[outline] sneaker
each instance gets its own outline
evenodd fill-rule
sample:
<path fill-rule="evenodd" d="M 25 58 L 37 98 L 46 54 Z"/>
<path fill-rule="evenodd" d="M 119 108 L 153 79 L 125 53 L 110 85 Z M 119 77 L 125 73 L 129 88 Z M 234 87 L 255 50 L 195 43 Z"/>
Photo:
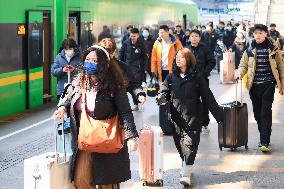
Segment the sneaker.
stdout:
<path fill-rule="evenodd" d="M 261 142 L 258 146 L 260 151 L 265 152 L 269 152 L 270 150 L 267 144 L 261 144 Z"/>
<path fill-rule="evenodd" d="M 147 86 L 146 82 L 143 82 L 141 86 L 142 86 L 142 88 L 146 87 Z"/>
<path fill-rule="evenodd" d="M 185 186 L 190 186 L 191 184 L 191 176 L 183 176 L 185 177 L 181 177 L 180 180 L 180 184 L 184 185 Z"/>
<path fill-rule="evenodd" d="M 134 105 L 134 108 L 133 106 L 132 111 L 138 111 L 139 109 L 138 105 Z"/>
<path fill-rule="evenodd" d="M 209 130 L 208 126 L 203 126 L 202 129 L 202 134 L 207 135 L 210 133 L 210 128 Z"/>
<path fill-rule="evenodd" d="M 185 186 L 190 186 L 191 184 L 191 175 L 192 175 L 190 170 L 191 170 L 192 165 L 183 165 L 182 169 L 181 170 L 181 174 L 180 183 Z"/>

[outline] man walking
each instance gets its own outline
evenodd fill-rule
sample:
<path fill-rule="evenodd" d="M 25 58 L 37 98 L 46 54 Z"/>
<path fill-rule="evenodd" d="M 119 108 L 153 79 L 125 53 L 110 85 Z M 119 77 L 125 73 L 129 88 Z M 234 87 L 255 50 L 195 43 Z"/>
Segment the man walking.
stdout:
<path fill-rule="evenodd" d="M 135 78 L 131 78 L 133 79 L 138 82 L 141 86 L 142 82 L 142 73 L 144 73 L 144 66 L 146 62 L 147 57 L 145 47 L 142 41 L 139 37 L 139 30 L 136 28 L 132 28 L 130 34 L 130 39 L 129 39 L 124 42 L 120 51 L 119 60 L 125 62 L 128 68 L 127 67 L 127 72 L 132 72 L 127 75 L 131 75 Z M 128 90 L 132 96 L 133 100 L 134 106 L 132 110 L 135 111 L 139 111 L 138 102 L 136 95 L 132 92 L 134 90 Z"/>
<path fill-rule="evenodd" d="M 260 24 L 256 24 L 254 27 L 254 33 L 253 31 L 254 39 L 251 45 L 244 53 L 242 57 L 241 62 L 238 69 L 239 73 L 239 78 L 241 78 L 247 73 L 248 77 L 247 82 L 247 88 L 248 88 L 253 107 L 254 117 L 255 117 L 260 135 L 260 142 L 258 148 L 263 152 L 268 152 L 269 150 L 272 122 L 272 105 L 274 98 L 275 89 L 275 85 L 277 85 L 280 93 L 282 96 L 284 93 L 284 64 L 282 60 L 281 52 L 271 39 L 267 38 L 268 30 L 267 26 Z"/>
<path fill-rule="evenodd" d="M 166 25 L 161 25 L 159 29 L 159 36 L 158 38 L 153 45 L 151 63 L 151 72 L 154 73 L 158 73 L 158 77 L 159 81 L 164 81 L 165 77 L 170 73 L 172 72 L 174 57 L 177 51 L 183 47 L 180 41 L 173 36 L 169 34 L 169 27 Z"/>
<path fill-rule="evenodd" d="M 196 64 L 198 72 L 202 77 L 204 77 L 209 87 L 209 77 L 211 72 L 215 66 L 216 65 L 216 61 L 213 52 L 208 47 L 201 43 L 200 42 L 201 38 L 201 34 L 200 31 L 195 29 L 191 31 L 189 38 L 190 44 L 188 48 L 192 51 L 195 56 L 196 60 Z M 209 121 L 210 123 L 208 106 L 204 103 L 203 104 L 202 125 L 202 130 L 203 134 L 209 134 L 210 130 L 208 129 Z"/>

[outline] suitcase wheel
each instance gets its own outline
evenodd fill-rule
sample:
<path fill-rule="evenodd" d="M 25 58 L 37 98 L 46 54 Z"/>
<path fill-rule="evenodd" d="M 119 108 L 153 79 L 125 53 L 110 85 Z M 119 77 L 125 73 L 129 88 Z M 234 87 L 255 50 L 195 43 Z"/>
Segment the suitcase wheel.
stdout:
<path fill-rule="evenodd" d="M 219 147 L 220 151 L 222 151 L 222 146 L 220 144 Z"/>
<path fill-rule="evenodd" d="M 232 152 L 237 150 L 237 148 L 236 147 L 232 147 L 230 148 Z"/>
<path fill-rule="evenodd" d="M 142 181 L 142 186 L 147 186 L 147 182 L 146 181 Z"/>
<path fill-rule="evenodd" d="M 248 149 L 248 145 L 246 143 L 245 148 L 247 151 Z"/>
<path fill-rule="evenodd" d="M 163 185 L 163 180 L 158 180 L 156 183 L 157 185 L 162 187 Z"/>

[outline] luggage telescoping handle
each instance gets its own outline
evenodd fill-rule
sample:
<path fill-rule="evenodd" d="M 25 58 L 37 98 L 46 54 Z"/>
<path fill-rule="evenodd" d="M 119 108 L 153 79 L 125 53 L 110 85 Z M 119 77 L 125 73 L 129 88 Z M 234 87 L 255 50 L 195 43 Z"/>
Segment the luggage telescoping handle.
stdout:
<path fill-rule="evenodd" d="M 241 90 L 240 88 L 241 93 L 241 97 L 240 102 L 242 106 L 243 102 L 243 97 L 242 84 L 242 80 L 240 81 L 241 85 Z M 236 82 L 236 102 L 237 104 L 238 96 L 238 80 L 237 78 L 235 84 Z"/>
<path fill-rule="evenodd" d="M 55 137 L 54 135 L 55 143 L 55 156 L 57 163 L 59 163 L 58 158 L 59 158 L 58 149 L 57 150 L 58 144 L 58 133 L 57 124 L 57 120 L 58 119 L 54 118 L 54 127 L 55 129 L 54 133 Z M 64 155 L 62 164 L 63 163 L 67 162 L 66 161 L 66 146 L 65 141 L 64 126 L 64 117 L 60 118 L 62 119 L 62 125 L 61 123 L 62 129 L 63 145 L 63 149 Z"/>
<path fill-rule="evenodd" d="M 68 76 L 68 82 L 69 84 L 71 79 L 71 75 L 70 71 L 67 72 Z"/>

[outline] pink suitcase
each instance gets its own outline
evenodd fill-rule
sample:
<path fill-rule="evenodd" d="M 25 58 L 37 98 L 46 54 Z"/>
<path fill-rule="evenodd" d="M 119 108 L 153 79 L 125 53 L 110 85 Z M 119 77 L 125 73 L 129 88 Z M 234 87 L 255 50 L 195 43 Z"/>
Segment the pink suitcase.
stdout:
<path fill-rule="evenodd" d="M 220 83 L 234 83 L 235 79 L 234 81 L 235 64 L 235 53 L 233 52 L 228 52 L 223 54 L 223 59 L 224 60 L 220 61 Z"/>
<path fill-rule="evenodd" d="M 153 186 L 157 185 L 158 186 L 163 186 L 163 133 L 160 127 L 153 127 L 149 128 L 145 128 L 140 131 L 139 144 L 139 169 L 140 179 L 142 182 L 143 186 L 147 186 L 148 185 Z"/>

